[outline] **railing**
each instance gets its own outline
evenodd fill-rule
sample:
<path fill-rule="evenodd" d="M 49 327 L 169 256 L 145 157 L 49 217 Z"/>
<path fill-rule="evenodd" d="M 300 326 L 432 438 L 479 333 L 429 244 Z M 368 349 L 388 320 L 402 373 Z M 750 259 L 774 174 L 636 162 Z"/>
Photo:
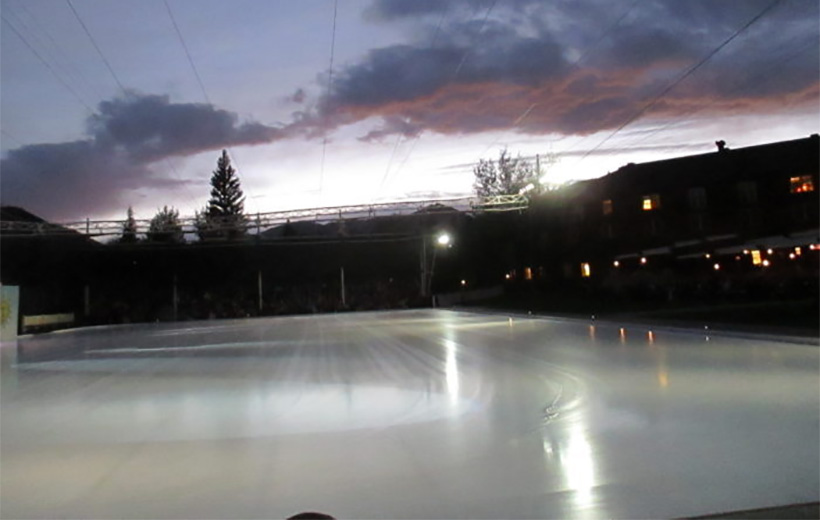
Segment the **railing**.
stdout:
<path fill-rule="evenodd" d="M 501 195 L 482 198 L 463 197 L 459 198 L 408 201 L 373 204 L 339 206 L 279 211 L 252 214 L 238 220 L 232 216 L 221 220 L 209 219 L 209 226 L 218 230 L 241 229 L 258 233 L 268 228 L 290 222 L 307 221 L 324 222 L 417 214 L 436 214 L 440 209 L 435 206 L 443 206 L 470 213 L 514 211 L 525 210 L 528 206 L 528 198 L 523 195 Z M 79 234 L 89 237 L 102 237 L 122 234 L 126 220 L 92 220 L 58 223 L 19 221 L 0 221 L 0 233 L 7 235 L 74 235 Z M 195 234 L 198 230 L 196 217 L 187 216 L 178 218 L 183 234 Z M 149 230 L 151 219 L 134 219 L 134 230 L 135 234 L 146 234 Z"/>

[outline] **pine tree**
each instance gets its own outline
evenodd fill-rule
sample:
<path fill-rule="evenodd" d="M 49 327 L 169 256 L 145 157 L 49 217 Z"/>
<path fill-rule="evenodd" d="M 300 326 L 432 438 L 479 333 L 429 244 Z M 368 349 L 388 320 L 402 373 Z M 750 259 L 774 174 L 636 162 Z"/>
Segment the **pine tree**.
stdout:
<path fill-rule="evenodd" d="M 123 229 L 120 241 L 122 243 L 137 243 L 137 225 L 134 216 L 133 208 L 129 205 L 127 212 L 127 218 L 123 225 Z"/>
<path fill-rule="evenodd" d="M 244 235 L 246 231 L 245 227 L 246 221 L 244 214 L 244 197 L 236 171 L 232 166 L 226 150 L 223 150 L 210 181 L 212 187 L 211 196 L 205 211 L 205 220 L 203 224 L 203 229 L 212 230 L 200 234 L 201 238 L 219 237 L 224 238 L 236 238 Z"/>

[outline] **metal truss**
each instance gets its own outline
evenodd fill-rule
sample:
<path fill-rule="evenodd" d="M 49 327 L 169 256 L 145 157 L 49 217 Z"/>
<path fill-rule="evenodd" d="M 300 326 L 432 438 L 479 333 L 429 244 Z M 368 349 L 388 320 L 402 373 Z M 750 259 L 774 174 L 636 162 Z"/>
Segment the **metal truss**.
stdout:
<path fill-rule="evenodd" d="M 222 231 L 242 229 L 251 233 L 259 233 L 269 228 L 289 222 L 312 221 L 321 223 L 334 221 L 417 214 L 433 214 L 443 210 L 441 206 L 467 213 L 518 211 L 528 208 L 528 198 L 522 195 L 500 195 L 483 198 L 464 197 L 458 198 L 421 200 L 302 209 L 252 214 L 238 220 L 234 217 L 208 221 L 210 231 Z M 55 235 L 80 235 L 88 237 L 118 236 L 122 234 L 126 220 L 88 220 L 58 223 L 19 221 L 0 221 L 0 234 L 8 236 Z M 196 217 L 180 217 L 179 222 L 184 234 L 195 234 L 198 230 Z M 150 219 L 135 219 L 136 234 L 143 235 L 149 231 Z"/>

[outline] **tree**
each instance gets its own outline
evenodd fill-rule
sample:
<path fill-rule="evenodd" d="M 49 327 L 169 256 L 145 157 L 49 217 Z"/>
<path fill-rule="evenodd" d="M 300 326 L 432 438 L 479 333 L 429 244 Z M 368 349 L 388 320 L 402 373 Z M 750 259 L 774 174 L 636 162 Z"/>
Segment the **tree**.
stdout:
<path fill-rule="evenodd" d="M 179 243 L 184 241 L 184 234 L 179 219 L 179 214 L 178 210 L 165 206 L 157 212 L 150 222 L 147 237 L 149 241 L 156 242 L 162 242 Z"/>
<path fill-rule="evenodd" d="M 226 150 L 223 150 L 210 181 L 211 187 L 211 197 L 202 215 L 197 215 L 197 228 L 201 239 L 216 238 L 237 238 L 245 235 L 246 231 L 245 227 L 246 221 L 244 213 L 244 197 L 236 171 L 232 166 Z"/>
<path fill-rule="evenodd" d="M 537 189 L 540 184 L 539 179 L 540 171 L 528 161 L 520 157 L 512 157 L 505 148 L 500 152 L 498 161 L 481 159 L 473 169 L 475 179 L 474 186 L 476 194 L 480 197 L 488 197 L 498 195 L 513 195 Z"/>
<path fill-rule="evenodd" d="M 133 208 L 129 205 L 127 212 L 127 218 L 123 225 L 122 236 L 121 234 L 120 243 L 135 243 L 138 241 L 137 236 L 137 225 L 134 216 Z"/>

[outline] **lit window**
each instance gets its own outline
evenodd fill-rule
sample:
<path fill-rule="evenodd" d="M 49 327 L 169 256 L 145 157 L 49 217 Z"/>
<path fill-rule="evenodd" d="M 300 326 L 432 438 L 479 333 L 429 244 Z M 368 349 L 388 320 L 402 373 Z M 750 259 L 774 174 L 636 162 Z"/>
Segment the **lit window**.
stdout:
<path fill-rule="evenodd" d="M 656 210 L 660 208 L 660 196 L 657 194 L 651 194 L 649 195 L 645 195 L 642 200 L 642 210 L 647 211 Z"/>
<path fill-rule="evenodd" d="M 762 260 L 761 253 L 759 250 L 752 250 L 751 252 L 753 265 L 760 265 L 762 264 Z"/>
<path fill-rule="evenodd" d="M 524 279 L 527 280 L 532 280 L 533 276 L 532 275 L 532 269 L 529 267 L 525 267 L 524 270 Z"/>
<path fill-rule="evenodd" d="M 603 200 L 602 207 L 603 211 L 603 215 L 611 215 L 613 212 L 613 205 L 612 200 Z"/>
<path fill-rule="evenodd" d="M 587 278 L 591 276 L 591 268 L 589 263 L 585 262 L 581 264 L 581 273 L 582 277 Z"/>
<path fill-rule="evenodd" d="M 790 193 L 806 193 L 814 191 L 814 185 L 813 180 L 811 175 L 804 175 L 802 176 L 790 177 Z"/>

